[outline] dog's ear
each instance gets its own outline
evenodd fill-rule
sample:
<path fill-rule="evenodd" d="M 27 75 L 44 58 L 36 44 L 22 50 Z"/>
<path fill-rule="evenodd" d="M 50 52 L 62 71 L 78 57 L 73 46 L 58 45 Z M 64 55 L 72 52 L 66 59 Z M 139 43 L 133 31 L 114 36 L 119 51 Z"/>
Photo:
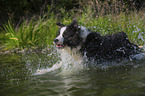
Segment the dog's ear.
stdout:
<path fill-rule="evenodd" d="M 61 28 L 65 26 L 65 25 L 61 23 L 56 22 L 58 23 L 55 24 L 59 26 L 59 28 Z"/>
<path fill-rule="evenodd" d="M 75 18 L 69 26 L 72 27 L 78 27 L 77 19 Z"/>

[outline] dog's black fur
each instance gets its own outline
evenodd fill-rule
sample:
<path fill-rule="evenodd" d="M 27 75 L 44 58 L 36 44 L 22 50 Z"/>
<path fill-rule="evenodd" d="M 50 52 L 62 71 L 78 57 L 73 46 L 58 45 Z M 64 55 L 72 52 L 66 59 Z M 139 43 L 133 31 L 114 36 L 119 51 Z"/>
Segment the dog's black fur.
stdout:
<path fill-rule="evenodd" d="M 106 60 L 112 60 L 124 58 L 129 58 L 130 55 L 134 55 L 140 53 L 140 48 L 136 45 L 132 43 L 129 41 L 127 36 L 126 33 L 122 32 L 121 32 L 114 34 L 102 36 L 98 33 L 97 32 L 93 32 L 87 31 L 90 33 L 86 36 L 85 40 L 81 35 L 82 35 L 82 30 L 78 25 L 77 21 L 76 20 L 72 20 L 74 21 L 69 25 L 66 26 L 66 29 L 62 36 L 63 36 L 64 39 L 63 44 L 65 46 L 71 47 L 71 49 L 75 48 L 79 46 L 80 47 L 79 51 L 82 55 L 86 55 L 89 59 L 94 59 L 99 60 L 97 59 Z M 57 24 L 60 28 L 64 27 L 64 25 L 60 23 L 57 23 Z M 57 45 L 58 40 L 55 39 L 54 42 Z"/>
<path fill-rule="evenodd" d="M 86 56 L 90 58 L 101 59 L 110 60 L 119 59 L 124 57 L 126 58 L 127 56 L 127 59 L 130 55 L 134 55 L 140 52 L 140 50 L 138 46 L 132 43 L 128 40 L 127 36 L 124 32 L 120 32 L 116 34 L 101 36 L 100 34 L 92 32 L 93 33 L 90 33 L 87 37 L 85 41 L 82 45 L 81 47 L 81 51 L 82 53 L 86 52 Z"/>

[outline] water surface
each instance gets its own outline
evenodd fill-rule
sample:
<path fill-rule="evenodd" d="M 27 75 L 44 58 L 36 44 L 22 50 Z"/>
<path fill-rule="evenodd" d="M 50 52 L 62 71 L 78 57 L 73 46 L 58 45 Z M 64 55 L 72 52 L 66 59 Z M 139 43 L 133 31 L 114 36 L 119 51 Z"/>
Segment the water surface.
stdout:
<path fill-rule="evenodd" d="M 84 67 L 82 70 L 78 70 L 72 71 L 72 72 L 72 74 L 67 74 L 67 72 L 71 71 L 67 71 L 62 74 L 62 68 L 58 68 L 58 69 L 47 72 L 43 74 L 36 75 L 37 70 L 48 69 L 50 68 L 60 60 L 59 56 L 57 54 L 56 50 L 50 50 L 39 53 L 31 52 L 27 52 L 20 55 L 10 54 L 12 55 L 0 55 L 0 96 L 145 96 L 145 55 L 138 56 L 137 60 L 126 60 L 118 62 L 106 62 L 102 63 L 97 66 L 93 67 L 87 67 L 89 68 Z"/>

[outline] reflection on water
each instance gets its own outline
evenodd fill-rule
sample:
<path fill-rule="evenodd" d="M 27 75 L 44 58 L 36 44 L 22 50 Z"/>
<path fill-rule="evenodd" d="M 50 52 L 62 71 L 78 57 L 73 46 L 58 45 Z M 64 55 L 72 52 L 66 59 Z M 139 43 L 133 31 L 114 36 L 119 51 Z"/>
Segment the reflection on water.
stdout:
<path fill-rule="evenodd" d="M 47 49 L 40 53 L 30 52 L 26 52 L 21 55 L 23 56 L 17 55 L 0 55 L 0 92 L 1 96 L 97 96 L 95 95 L 102 96 L 144 96 L 145 94 L 145 63 L 144 65 L 145 59 L 145 54 L 141 54 L 134 57 L 138 60 L 126 60 L 118 62 L 105 62 L 92 67 L 87 67 L 85 63 L 82 71 L 82 69 L 75 72 L 74 73 L 73 68 L 69 67 L 67 72 L 62 69 L 64 68 L 62 67 L 52 67 L 56 64 L 60 64 L 61 61 L 55 49 L 51 49 L 49 50 Z M 48 69 L 46 73 L 45 71 L 45 74 L 33 75 L 37 72 L 38 68 L 39 70 Z M 48 71 L 52 68 L 57 68 L 54 70 Z M 68 72 L 72 72 L 74 74 L 68 74 Z M 63 70 L 63 75 L 61 74 L 60 74 Z M 65 73 L 68 75 L 64 75 Z"/>

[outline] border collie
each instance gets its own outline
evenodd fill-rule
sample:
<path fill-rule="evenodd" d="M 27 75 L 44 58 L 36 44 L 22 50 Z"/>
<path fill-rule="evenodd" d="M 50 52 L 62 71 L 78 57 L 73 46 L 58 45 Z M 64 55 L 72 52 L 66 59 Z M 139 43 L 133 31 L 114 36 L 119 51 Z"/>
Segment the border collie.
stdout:
<path fill-rule="evenodd" d="M 55 23 L 59 26 L 59 30 L 57 36 L 54 40 L 54 43 L 58 49 L 65 50 L 65 51 L 69 50 L 69 54 L 79 54 L 78 56 L 82 57 L 85 56 L 89 59 L 98 60 L 117 60 L 117 59 L 121 60 L 121 58 L 128 58 L 132 55 L 134 55 L 140 53 L 140 48 L 136 45 L 130 42 L 128 39 L 127 35 L 123 32 L 121 32 L 114 34 L 102 36 L 98 33 L 96 32 L 92 32 L 88 30 L 84 27 L 82 26 L 78 26 L 77 20 L 75 18 L 70 25 L 65 25 L 61 23 Z"/>

